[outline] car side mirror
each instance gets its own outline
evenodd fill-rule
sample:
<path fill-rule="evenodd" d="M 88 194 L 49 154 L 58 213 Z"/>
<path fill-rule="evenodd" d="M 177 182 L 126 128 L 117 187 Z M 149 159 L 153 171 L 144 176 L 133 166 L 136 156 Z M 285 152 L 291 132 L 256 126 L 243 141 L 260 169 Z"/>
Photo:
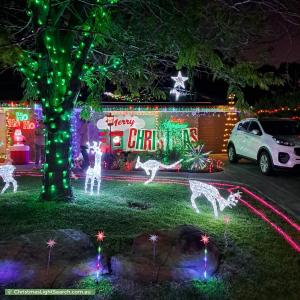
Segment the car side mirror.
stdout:
<path fill-rule="evenodd" d="M 261 132 L 259 130 L 255 129 L 253 129 L 250 133 L 254 134 L 255 135 L 261 135 Z"/>

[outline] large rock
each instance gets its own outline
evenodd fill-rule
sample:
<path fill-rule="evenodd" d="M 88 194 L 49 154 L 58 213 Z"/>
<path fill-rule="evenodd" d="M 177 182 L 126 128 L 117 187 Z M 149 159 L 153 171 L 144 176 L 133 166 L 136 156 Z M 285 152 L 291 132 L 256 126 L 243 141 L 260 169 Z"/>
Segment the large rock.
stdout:
<path fill-rule="evenodd" d="M 112 258 L 111 263 L 112 270 L 117 276 L 121 276 L 145 282 L 154 281 L 180 281 L 196 279 L 204 279 L 204 245 L 201 241 L 201 237 L 204 233 L 192 226 L 185 225 L 169 231 L 164 230 L 154 233 L 159 236 L 156 245 L 156 249 L 155 262 L 153 256 L 153 244 L 149 240 L 149 234 L 142 234 L 136 237 L 133 243 L 131 252 L 124 255 L 119 255 Z M 211 238 L 207 247 L 207 278 L 214 274 L 218 268 L 220 255 L 216 245 Z"/>
<path fill-rule="evenodd" d="M 0 242 L 0 287 L 10 287 L 8 286 L 27 288 L 25 287 L 36 288 L 55 288 L 71 286 L 75 281 L 83 276 L 89 275 L 95 272 L 96 258 L 96 250 L 87 235 L 82 232 L 71 229 L 62 229 L 60 230 L 37 231 L 33 233 L 19 236 L 12 240 Z M 47 273 L 48 250 L 46 242 L 50 239 L 54 239 L 58 243 L 51 249 L 51 256 L 49 272 Z"/>

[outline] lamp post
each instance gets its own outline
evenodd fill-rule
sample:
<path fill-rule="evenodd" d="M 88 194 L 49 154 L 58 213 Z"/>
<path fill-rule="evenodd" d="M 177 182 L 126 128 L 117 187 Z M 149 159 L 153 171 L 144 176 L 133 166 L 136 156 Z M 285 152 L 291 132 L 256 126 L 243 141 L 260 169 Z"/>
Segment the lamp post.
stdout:
<path fill-rule="evenodd" d="M 109 150 L 111 156 L 112 153 L 111 137 L 111 126 L 113 125 L 114 121 L 114 116 L 110 113 L 106 115 L 106 122 L 109 127 L 110 131 L 109 129 L 109 137 L 110 145 Z"/>

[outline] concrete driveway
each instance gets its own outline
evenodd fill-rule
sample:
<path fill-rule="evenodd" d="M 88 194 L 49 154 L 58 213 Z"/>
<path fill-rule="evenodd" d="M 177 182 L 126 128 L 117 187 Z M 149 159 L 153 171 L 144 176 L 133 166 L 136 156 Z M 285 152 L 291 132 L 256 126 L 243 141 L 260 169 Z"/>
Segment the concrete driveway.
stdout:
<path fill-rule="evenodd" d="M 222 178 L 231 182 L 238 182 L 247 185 L 285 209 L 300 220 L 300 173 L 280 172 L 276 172 L 271 176 L 266 176 L 261 174 L 258 167 L 255 163 L 242 160 L 237 164 L 225 163 L 225 167 L 224 172 L 217 174 L 211 174 L 216 178 Z"/>

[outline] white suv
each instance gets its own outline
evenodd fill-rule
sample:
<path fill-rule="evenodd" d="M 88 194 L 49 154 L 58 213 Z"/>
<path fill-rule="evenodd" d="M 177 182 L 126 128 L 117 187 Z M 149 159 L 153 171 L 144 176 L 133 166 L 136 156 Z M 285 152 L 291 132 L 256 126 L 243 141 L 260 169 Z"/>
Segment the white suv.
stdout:
<path fill-rule="evenodd" d="M 236 163 L 241 158 L 247 158 L 257 161 L 262 173 L 267 175 L 271 173 L 274 168 L 293 168 L 300 167 L 300 127 L 298 122 L 289 119 L 273 118 L 258 119 L 256 118 L 248 118 L 237 123 L 233 129 L 228 142 L 228 158 L 231 163 Z"/>

